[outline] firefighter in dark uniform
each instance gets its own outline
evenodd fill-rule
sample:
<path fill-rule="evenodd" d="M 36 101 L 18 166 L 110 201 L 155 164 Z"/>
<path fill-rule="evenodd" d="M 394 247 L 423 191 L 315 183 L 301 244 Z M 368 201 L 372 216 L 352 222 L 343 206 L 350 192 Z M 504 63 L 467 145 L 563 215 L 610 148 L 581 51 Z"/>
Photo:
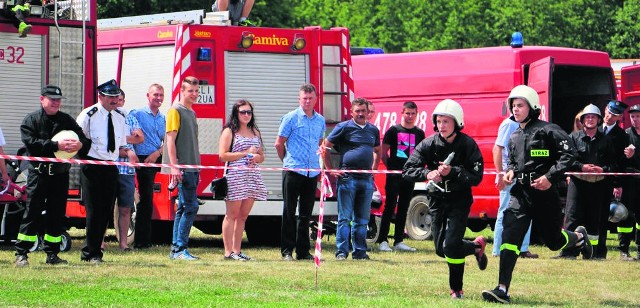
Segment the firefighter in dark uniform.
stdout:
<path fill-rule="evenodd" d="M 81 260 L 96 264 L 102 263 L 103 252 L 101 250 L 101 245 L 110 218 L 113 214 L 113 207 L 115 202 L 118 179 L 118 168 L 114 165 L 97 165 L 87 164 L 81 166 L 81 178 L 82 198 L 86 211 L 86 240 L 85 245 L 81 250 Z M 83 110 L 76 119 L 78 123 L 87 137 L 91 139 L 92 144 L 87 156 L 90 160 L 116 161 L 120 153 L 119 148 L 126 146 L 127 127 L 125 123 L 125 115 L 117 109 L 118 97 L 122 92 L 114 79 L 97 86 L 99 102 Z"/>
<path fill-rule="evenodd" d="M 447 262 L 449 269 L 449 284 L 452 298 L 458 299 L 463 297 L 463 279 L 466 256 L 475 255 L 480 270 L 486 269 L 488 259 L 484 253 L 486 243 L 484 237 L 480 236 L 473 241 L 464 240 L 463 237 L 466 230 L 468 217 L 473 200 L 471 187 L 476 186 L 481 182 L 484 169 L 483 158 L 476 142 L 469 136 L 461 132 L 464 126 L 463 111 L 458 103 L 449 99 L 440 102 L 434 110 L 432 119 L 436 133 L 418 144 L 404 166 L 402 177 L 412 182 L 429 181 L 428 187 L 432 187 L 434 191 L 429 193 L 430 209 L 433 219 L 431 227 L 437 255 L 444 258 Z M 453 160 L 446 159 L 453 153 Z"/>
<path fill-rule="evenodd" d="M 621 260 L 625 261 L 640 260 L 640 247 L 638 243 L 640 240 L 640 189 L 640 179 L 636 176 L 627 176 L 623 184 L 622 203 L 628 208 L 628 218 L 618 223 L 619 244 L 620 256 Z M 640 105 L 634 105 L 629 109 L 629 113 L 631 121 L 631 126 L 625 130 L 629 137 L 630 144 L 636 148 L 640 148 Z M 640 154 L 636 151 L 628 162 L 626 171 L 636 173 L 640 172 Z M 629 250 L 631 240 L 635 240 L 637 248 L 637 254 L 635 260 L 631 255 Z"/>
<path fill-rule="evenodd" d="M 618 124 L 618 122 L 624 113 L 625 109 L 629 106 L 620 101 L 612 100 L 606 105 L 604 116 L 604 122 L 601 129 L 613 142 L 613 146 L 615 154 L 615 160 L 617 163 L 617 169 L 613 172 L 622 172 L 627 168 L 628 159 L 633 155 L 634 151 L 628 148 L 629 142 L 629 136 L 625 132 Z M 600 212 L 603 217 L 608 217 L 609 207 L 611 199 L 620 199 L 623 192 L 623 187 L 628 177 L 624 176 L 615 176 L 608 179 L 609 189 L 614 194 L 608 193 L 610 199 L 605 201 Z M 601 232 L 598 246 L 594 251 L 594 256 L 599 259 L 606 259 L 607 253 L 606 240 L 607 236 L 607 232 Z M 607 230 L 608 222 L 603 220 L 600 226 L 600 230 Z M 617 231 L 620 235 L 620 230 Z"/>
<path fill-rule="evenodd" d="M 601 220 L 607 221 L 608 215 L 602 215 L 602 205 L 610 201 L 609 195 L 611 192 L 607 177 L 600 175 L 579 175 L 570 176 L 566 199 L 564 229 L 569 230 L 575 230 L 579 225 L 584 225 L 589 232 L 588 237 L 592 246 L 597 248 L 600 232 L 607 233 L 606 229 L 600 230 Z M 589 103 L 584 109 L 580 117 L 583 129 L 570 134 L 570 140 L 577 152 L 577 161 L 572 171 L 590 173 L 614 172 L 617 166 L 613 144 L 612 140 L 600 131 L 599 126 L 604 122 L 599 107 Z M 574 259 L 581 253 L 574 247 L 568 247 L 562 250 L 559 257 L 570 259 Z"/>
<path fill-rule="evenodd" d="M 29 266 L 27 254 L 37 241 L 39 231 L 44 231 L 44 250 L 47 254 L 46 263 L 52 265 L 67 264 L 67 261 L 58 257 L 64 225 L 69 184 L 69 173 L 70 165 L 66 163 L 53 163 L 32 161 L 28 166 L 27 195 L 27 203 L 19 231 L 16 244 L 16 266 L 20 267 Z M 70 158 L 79 150 L 81 154 L 87 151 L 92 143 L 85 136 L 82 130 L 71 116 L 60 111 L 62 97 L 62 92 L 59 87 L 48 85 L 42 89 L 40 99 L 42 108 L 27 115 L 20 126 L 22 140 L 30 156 L 47 157 Z M 46 214 L 41 217 L 44 210 Z"/>
<path fill-rule="evenodd" d="M 503 178 L 506 184 L 516 183 L 511 190 L 511 203 L 504 213 L 503 241 L 500 251 L 499 284 L 494 290 L 484 290 L 482 294 L 484 299 L 491 302 L 510 303 L 508 291 L 523 239 L 532 221 L 535 229 L 539 232 L 546 246 L 555 251 L 568 247 L 578 247 L 586 260 L 592 257 L 593 250 L 588 240 L 586 228 L 579 226 L 574 233 L 562 229 L 562 209 L 558 190 L 554 184 L 566 178 L 564 173 L 575 164 L 575 153 L 568 136 L 559 126 L 538 119 L 541 109 L 537 92 L 528 86 L 520 85 L 513 89 L 508 98 L 509 107 L 513 115 L 512 119 L 521 125 L 512 135 L 509 142 L 508 168 Z"/>

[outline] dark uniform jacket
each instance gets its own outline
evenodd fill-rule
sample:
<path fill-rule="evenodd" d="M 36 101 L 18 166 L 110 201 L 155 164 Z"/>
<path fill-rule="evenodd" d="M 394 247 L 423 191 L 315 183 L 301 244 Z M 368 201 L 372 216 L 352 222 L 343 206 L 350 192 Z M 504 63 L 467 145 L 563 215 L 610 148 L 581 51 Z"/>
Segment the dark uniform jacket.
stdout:
<path fill-rule="evenodd" d="M 29 155 L 39 157 L 55 157 L 54 152 L 58 151 L 58 147 L 57 142 L 52 141 L 51 138 L 61 131 L 66 130 L 70 130 L 76 133 L 83 145 L 79 152 L 80 157 L 85 156 L 91 146 L 91 141 L 86 138 L 82 130 L 75 120 L 69 115 L 62 112 L 58 112 L 52 116 L 48 116 L 42 107 L 39 110 L 28 114 L 24 119 L 20 127 L 21 131 L 21 138 L 28 151 Z M 34 164 L 39 163 L 34 161 Z"/>
<path fill-rule="evenodd" d="M 629 137 L 621 127 L 617 123 L 606 135 L 613 140 L 614 156 L 617 163 L 617 170 L 613 171 L 624 171 L 627 166 L 628 161 L 624 154 L 624 150 L 629 144 Z M 613 177 L 613 187 L 621 187 L 625 178 L 624 176 L 620 177 L 616 176 L 617 177 Z M 601 132 L 602 127 L 598 128 Z"/>
<path fill-rule="evenodd" d="M 552 183 L 556 183 L 565 178 L 564 173 L 570 170 L 574 166 L 576 159 L 576 154 L 567 134 L 558 125 L 536 119 L 532 119 L 524 128 L 519 128 L 511 135 L 509 143 L 508 170 L 514 170 L 515 176 L 517 178 L 524 174 L 526 176 L 533 174 L 528 180 L 532 180 L 543 175 Z"/>
<path fill-rule="evenodd" d="M 635 146 L 635 152 L 631 159 L 627 160 L 628 164 L 627 167 L 628 167 L 627 171 L 640 172 L 640 135 L 638 135 L 633 127 L 630 127 L 625 130 L 629 137 L 629 142 Z"/>
<path fill-rule="evenodd" d="M 593 164 L 602 167 L 604 172 L 614 172 L 617 168 L 617 160 L 615 159 L 615 155 L 613 141 L 608 136 L 604 135 L 601 131 L 597 130 L 593 138 L 587 135 L 584 130 L 581 130 L 570 134 L 570 139 L 577 153 L 577 160 L 572 171 L 582 172 L 581 171 L 584 164 Z"/>
<path fill-rule="evenodd" d="M 413 152 L 404 166 L 403 173 L 403 178 L 415 181 L 425 181 L 429 172 L 438 168 L 440 162 L 444 161 L 451 152 L 455 152 L 454 158 L 451 162 L 451 172 L 442 178 L 451 192 L 465 192 L 471 195 L 471 186 L 476 186 L 481 182 L 484 170 L 483 158 L 479 149 L 475 141 L 470 137 L 462 132 L 458 132 L 452 143 L 448 143 L 437 133 L 425 139 L 417 145 Z"/>

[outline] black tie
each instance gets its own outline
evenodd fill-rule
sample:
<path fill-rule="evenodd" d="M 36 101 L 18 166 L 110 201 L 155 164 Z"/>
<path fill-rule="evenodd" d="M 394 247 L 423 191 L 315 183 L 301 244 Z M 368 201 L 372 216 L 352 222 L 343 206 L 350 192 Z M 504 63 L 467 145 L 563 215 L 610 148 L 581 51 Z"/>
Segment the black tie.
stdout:
<path fill-rule="evenodd" d="M 603 130 L 603 132 L 606 136 L 608 129 L 608 128 L 606 125 Z"/>
<path fill-rule="evenodd" d="M 115 140 L 114 127 L 113 125 L 111 113 L 109 113 L 108 116 L 108 151 L 110 152 L 114 152 L 115 150 Z"/>

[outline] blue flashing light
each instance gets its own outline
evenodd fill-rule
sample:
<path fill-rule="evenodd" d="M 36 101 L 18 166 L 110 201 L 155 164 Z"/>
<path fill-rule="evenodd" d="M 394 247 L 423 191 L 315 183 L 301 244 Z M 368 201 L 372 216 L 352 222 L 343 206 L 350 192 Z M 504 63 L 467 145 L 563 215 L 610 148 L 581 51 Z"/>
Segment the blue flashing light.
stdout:
<path fill-rule="evenodd" d="M 384 54 L 384 52 L 382 48 L 374 47 L 352 47 L 351 50 L 351 54 L 354 55 L 363 55 L 380 54 Z"/>
<path fill-rule="evenodd" d="M 197 61 L 206 61 L 210 62 L 211 60 L 212 52 L 211 48 L 201 47 L 199 47 L 197 53 Z"/>
<path fill-rule="evenodd" d="M 512 35 L 512 37 L 510 45 L 513 48 L 519 48 L 523 47 L 523 37 L 521 32 L 514 32 Z"/>

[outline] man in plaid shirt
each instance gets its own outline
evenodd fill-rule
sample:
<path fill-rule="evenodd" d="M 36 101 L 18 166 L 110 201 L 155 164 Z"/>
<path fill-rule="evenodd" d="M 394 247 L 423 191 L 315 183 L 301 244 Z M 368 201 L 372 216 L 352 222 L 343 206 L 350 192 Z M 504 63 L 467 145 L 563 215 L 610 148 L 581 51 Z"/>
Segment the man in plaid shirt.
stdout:
<path fill-rule="evenodd" d="M 135 182 L 134 178 L 135 174 L 135 168 L 124 166 L 118 166 L 119 175 L 117 191 L 118 220 L 117 227 L 119 242 L 119 249 L 124 252 L 132 250 L 128 247 L 127 238 L 130 225 L 131 210 L 134 206 L 134 202 Z M 125 101 L 125 93 L 121 90 L 122 94 L 118 98 L 118 108 L 126 115 L 125 120 L 129 134 L 127 137 L 127 144 L 120 148 L 120 154 L 117 160 L 119 162 L 127 162 L 138 163 L 139 161 L 133 148 L 133 144 L 138 144 L 144 142 L 144 136 L 139 123 L 135 117 L 131 115 L 123 108 Z"/>

